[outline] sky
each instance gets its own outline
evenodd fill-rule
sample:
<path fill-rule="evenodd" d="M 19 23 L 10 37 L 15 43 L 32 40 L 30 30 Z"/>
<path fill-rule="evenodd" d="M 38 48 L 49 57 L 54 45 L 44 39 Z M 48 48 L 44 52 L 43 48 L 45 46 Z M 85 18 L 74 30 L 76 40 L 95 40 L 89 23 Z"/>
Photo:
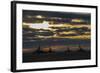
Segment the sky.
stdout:
<path fill-rule="evenodd" d="M 91 19 L 90 18 L 90 14 L 88 13 L 82 13 L 68 12 L 60 12 L 46 11 L 39 11 L 27 10 L 23 10 L 23 18 L 26 19 L 29 17 L 27 16 L 32 16 L 41 15 L 47 17 L 55 17 L 68 18 L 81 18 L 87 20 Z"/>
<path fill-rule="evenodd" d="M 24 37 L 30 34 L 33 36 L 29 36 L 27 37 L 36 38 L 43 38 L 41 39 L 46 38 L 44 39 L 53 38 L 62 38 L 77 39 L 90 39 L 91 35 L 90 37 L 91 33 L 90 34 L 91 29 L 91 14 L 87 13 L 83 13 L 67 12 L 59 12 L 43 11 L 39 11 L 27 10 L 23 10 L 23 33 Z M 28 29 L 28 31 L 25 30 Z"/>

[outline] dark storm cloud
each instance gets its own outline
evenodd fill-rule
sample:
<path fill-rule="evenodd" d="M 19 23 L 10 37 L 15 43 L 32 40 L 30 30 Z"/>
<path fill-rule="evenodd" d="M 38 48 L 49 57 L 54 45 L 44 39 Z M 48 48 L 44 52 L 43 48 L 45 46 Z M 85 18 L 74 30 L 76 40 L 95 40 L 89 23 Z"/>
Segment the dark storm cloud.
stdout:
<path fill-rule="evenodd" d="M 24 19 L 28 17 L 26 16 L 32 16 L 41 15 L 47 17 L 55 17 L 68 18 L 81 18 L 85 20 L 89 20 L 91 16 L 91 14 L 89 13 L 82 13 L 68 12 L 60 12 L 46 11 L 39 11 L 27 10 L 23 10 L 23 17 Z"/>

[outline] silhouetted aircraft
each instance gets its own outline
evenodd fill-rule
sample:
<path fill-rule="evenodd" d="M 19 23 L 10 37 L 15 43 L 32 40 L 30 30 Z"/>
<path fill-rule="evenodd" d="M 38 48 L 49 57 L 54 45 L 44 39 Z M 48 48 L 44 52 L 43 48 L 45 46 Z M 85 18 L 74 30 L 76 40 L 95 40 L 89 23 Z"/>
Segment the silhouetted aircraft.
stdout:
<path fill-rule="evenodd" d="M 81 52 L 85 52 L 81 46 L 79 44 L 78 48 L 79 46 L 79 51 Z"/>
<path fill-rule="evenodd" d="M 52 48 L 50 46 L 49 51 L 49 53 L 52 52 Z"/>

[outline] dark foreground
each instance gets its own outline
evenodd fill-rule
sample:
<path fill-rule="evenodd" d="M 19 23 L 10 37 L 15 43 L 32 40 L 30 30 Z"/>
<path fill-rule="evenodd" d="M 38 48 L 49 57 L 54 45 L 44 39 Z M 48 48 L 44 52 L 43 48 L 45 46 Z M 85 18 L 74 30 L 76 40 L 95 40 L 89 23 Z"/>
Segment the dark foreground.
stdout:
<path fill-rule="evenodd" d="M 36 52 L 34 53 L 24 53 L 23 56 L 23 62 L 37 62 L 50 61 L 62 61 L 67 60 L 65 61 L 70 60 L 81 60 L 90 59 L 91 57 L 90 51 L 78 51 L 74 52 L 55 52 L 43 53 L 39 52 L 41 53 Z"/>

